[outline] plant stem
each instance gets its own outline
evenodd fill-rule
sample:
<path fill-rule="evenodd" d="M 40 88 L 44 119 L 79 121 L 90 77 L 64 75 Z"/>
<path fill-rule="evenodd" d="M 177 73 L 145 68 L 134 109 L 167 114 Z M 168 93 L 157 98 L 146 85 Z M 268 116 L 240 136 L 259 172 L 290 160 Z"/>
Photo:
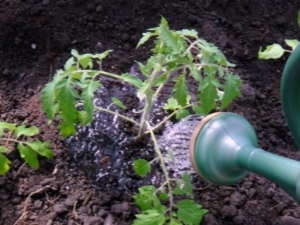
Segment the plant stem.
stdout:
<path fill-rule="evenodd" d="M 168 188 L 168 192 L 170 204 L 169 208 L 170 214 L 171 216 L 172 214 L 172 209 L 174 205 L 173 198 L 171 183 L 171 180 L 169 176 L 168 172 L 166 168 L 165 162 L 163 158 L 162 154 L 158 145 L 155 135 L 151 126 L 147 120 L 146 123 L 148 127 L 149 133 L 150 131 L 151 138 L 154 144 L 154 147 L 160 161 L 160 164 L 162 168 L 163 172 L 164 175 L 166 180 L 164 183 L 165 186 L 166 184 Z"/>
<path fill-rule="evenodd" d="M 154 96 L 150 93 L 148 92 L 145 93 L 146 97 L 146 105 L 141 118 L 140 127 L 139 132 L 136 138 L 136 140 L 138 140 L 144 135 L 146 127 L 146 123 L 148 120 L 149 116 L 152 106 L 152 105 L 155 100 Z M 153 82 L 154 84 L 155 78 L 156 78 L 159 71 L 158 68 L 155 68 L 153 72 L 151 73 L 149 82 L 149 86 L 148 90 L 152 91 Z"/>
<path fill-rule="evenodd" d="M 119 117 L 134 124 L 138 126 L 140 126 L 140 123 L 137 122 L 133 120 L 128 117 L 122 115 L 118 113 L 111 110 L 99 107 L 94 107 L 100 111 L 103 111 L 108 113 Z"/>

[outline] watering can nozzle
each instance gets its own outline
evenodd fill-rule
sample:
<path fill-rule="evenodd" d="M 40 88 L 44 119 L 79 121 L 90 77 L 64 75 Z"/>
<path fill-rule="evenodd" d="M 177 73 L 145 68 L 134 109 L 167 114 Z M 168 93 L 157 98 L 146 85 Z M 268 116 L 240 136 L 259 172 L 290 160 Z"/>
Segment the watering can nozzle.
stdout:
<path fill-rule="evenodd" d="M 276 183 L 297 201 L 300 202 L 300 162 L 273 154 L 265 151 L 257 147 L 257 139 L 255 131 L 249 122 L 241 116 L 233 113 L 213 113 L 199 123 L 192 136 L 190 144 L 190 159 L 194 168 L 202 178 L 216 185 L 227 185 L 235 183 L 245 177 L 249 171 L 259 174 Z"/>

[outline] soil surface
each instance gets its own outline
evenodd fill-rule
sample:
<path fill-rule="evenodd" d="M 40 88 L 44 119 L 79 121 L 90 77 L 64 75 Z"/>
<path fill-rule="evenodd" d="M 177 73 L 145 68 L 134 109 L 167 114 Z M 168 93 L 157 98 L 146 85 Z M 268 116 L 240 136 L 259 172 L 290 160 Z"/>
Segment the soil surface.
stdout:
<path fill-rule="evenodd" d="M 293 39 L 299 37 L 300 32 L 296 20 L 300 2 L 296 0 L 284 1 L 263 0 L 256 2 L 246 0 L 222 1 L 203 0 L 171 1 L 90 0 L 0 0 L 0 111 L 1 121 L 36 125 L 42 131 L 38 139 L 50 142 L 55 154 L 52 160 L 41 159 L 39 170 L 29 168 L 15 151 L 8 155 L 12 162 L 11 170 L 4 176 L 0 177 L 0 224 L 6 225 L 19 224 L 45 224 L 90 225 L 94 224 L 117 225 L 131 224 L 139 210 L 133 203 L 132 196 L 137 187 L 130 187 L 122 177 L 116 177 L 99 182 L 88 172 L 89 158 L 83 154 L 76 160 L 71 146 L 61 140 L 56 123 L 48 125 L 39 99 L 42 88 L 52 77 L 55 71 L 61 68 L 70 54 L 71 49 L 75 49 L 82 53 L 95 53 L 110 49 L 115 50 L 105 62 L 105 69 L 112 72 L 129 72 L 136 60 L 145 61 L 149 53 L 149 45 L 136 50 L 135 46 L 145 30 L 158 25 L 162 15 L 167 19 L 172 29 L 195 29 L 205 39 L 216 44 L 225 54 L 229 60 L 237 64 L 235 72 L 241 76 L 244 83 L 242 87 L 243 96 L 226 110 L 242 115 L 251 122 L 257 133 L 260 147 L 267 151 L 293 159 L 300 160 L 299 154 L 282 115 L 280 99 L 280 79 L 286 57 L 279 60 L 259 61 L 257 57 L 258 48 L 276 42 L 282 44 L 284 39 Z M 250 173 L 246 178 L 234 185 L 222 187 L 211 185 L 197 177 L 194 184 L 196 201 L 209 211 L 202 221 L 204 225 L 234 224 L 255 225 L 288 224 L 300 224 L 300 206 L 275 184 L 260 176 Z M 125 146 L 130 153 L 124 153 L 125 162 L 131 154 L 136 156 L 138 149 L 145 148 L 151 156 L 152 146 L 145 142 L 142 146 Z M 105 87 L 108 91 L 113 91 L 117 84 L 108 83 Z M 131 92 L 124 92 L 124 96 L 130 97 Z M 99 163 L 106 164 L 106 157 Z M 126 188 L 119 188 L 124 184 Z"/>

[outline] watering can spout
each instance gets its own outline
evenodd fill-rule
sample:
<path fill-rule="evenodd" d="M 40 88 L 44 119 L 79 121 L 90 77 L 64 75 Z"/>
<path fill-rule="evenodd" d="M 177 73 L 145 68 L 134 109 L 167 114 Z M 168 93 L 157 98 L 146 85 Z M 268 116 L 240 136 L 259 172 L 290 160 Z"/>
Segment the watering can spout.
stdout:
<path fill-rule="evenodd" d="M 244 178 L 249 171 L 259 174 L 276 183 L 300 204 L 300 162 L 270 153 L 258 148 L 256 135 L 254 129 L 248 121 L 239 115 L 232 113 L 216 113 L 208 116 L 199 123 L 192 136 L 190 144 L 190 159 L 194 168 L 201 177 L 214 184 L 219 185 L 227 185 L 232 184 Z M 281 82 L 281 97 L 283 110 L 286 121 L 299 149 L 300 149 L 300 45 L 298 45 L 289 58 L 285 66 Z"/>
<path fill-rule="evenodd" d="M 216 185 L 227 185 L 235 183 L 245 177 L 250 171 L 263 176 L 277 184 L 300 204 L 300 162 L 273 154 L 265 151 L 257 147 L 257 141 L 255 131 L 249 122 L 241 116 L 233 113 L 216 113 L 203 120 L 194 131 L 190 144 L 190 158 L 194 168 L 202 178 Z"/>

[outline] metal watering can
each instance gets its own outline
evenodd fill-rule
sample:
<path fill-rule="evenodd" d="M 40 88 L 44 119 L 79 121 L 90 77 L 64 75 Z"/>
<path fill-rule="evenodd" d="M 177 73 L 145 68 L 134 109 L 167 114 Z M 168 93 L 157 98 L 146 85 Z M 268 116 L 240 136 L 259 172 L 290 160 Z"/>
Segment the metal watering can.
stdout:
<path fill-rule="evenodd" d="M 221 112 L 212 114 L 208 116 L 200 122 L 194 131 L 190 143 L 190 159 L 194 168 L 200 176 L 209 182 L 218 185 L 227 185 L 232 184 L 242 179 L 251 171 L 264 177 L 276 183 L 300 204 L 300 162 L 267 152 L 257 147 L 257 136 L 251 124 L 243 117 L 233 113 Z M 290 56 L 285 66 L 281 82 L 281 98 L 284 115 L 288 126 L 294 138 L 299 149 L 300 149 L 300 44 Z"/>

